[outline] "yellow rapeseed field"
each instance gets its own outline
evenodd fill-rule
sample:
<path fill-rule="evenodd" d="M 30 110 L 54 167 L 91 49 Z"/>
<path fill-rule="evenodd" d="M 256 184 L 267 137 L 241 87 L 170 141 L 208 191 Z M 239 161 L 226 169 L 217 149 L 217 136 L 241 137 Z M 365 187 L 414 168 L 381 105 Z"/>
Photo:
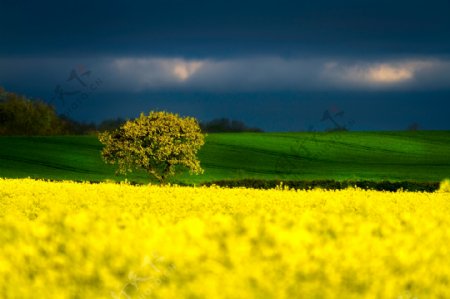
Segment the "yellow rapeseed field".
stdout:
<path fill-rule="evenodd" d="M 55 183 L 25 179 L 18 180 L 0 179 L 0 298 L 237 298 L 450 298 L 450 193 L 444 191 L 435 193 L 385 192 L 356 190 L 328 191 L 319 190 L 307 191 L 177 187 L 173 186 L 133 186 L 122 184 Z"/>

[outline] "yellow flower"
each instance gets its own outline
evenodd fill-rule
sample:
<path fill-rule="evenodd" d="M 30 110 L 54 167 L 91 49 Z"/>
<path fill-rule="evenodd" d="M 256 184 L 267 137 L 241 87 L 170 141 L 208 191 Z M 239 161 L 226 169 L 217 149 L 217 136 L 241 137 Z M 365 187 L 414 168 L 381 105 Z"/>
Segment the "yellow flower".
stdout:
<path fill-rule="evenodd" d="M 0 179 L 0 289 L 2 298 L 273 298 L 450 298 L 450 266 L 448 262 L 450 238 L 450 195 L 446 192 L 426 193 L 365 191 L 357 189 L 334 191 L 315 190 L 309 191 L 289 190 L 281 187 L 273 190 L 233 189 L 215 187 L 141 186 L 107 183 L 99 184 Z"/>

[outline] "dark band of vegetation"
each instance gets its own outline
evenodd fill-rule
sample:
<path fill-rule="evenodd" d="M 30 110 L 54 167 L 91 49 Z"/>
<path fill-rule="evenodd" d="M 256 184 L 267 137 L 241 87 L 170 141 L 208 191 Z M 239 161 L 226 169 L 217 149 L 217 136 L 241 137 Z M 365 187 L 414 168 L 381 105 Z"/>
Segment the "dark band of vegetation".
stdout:
<path fill-rule="evenodd" d="M 339 190 L 351 187 L 355 187 L 366 190 L 391 191 L 395 192 L 399 190 L 421 192 L 433 192 L 439 189 L 440 182 L 422 182 L 402 181 L 398 182 L 382 181 L 356 181 L 348 180 L 344 181 L 328 180 L 319 180 L 303 181 L 295 180 L 290 181 L 272 180 L 244 179 L 238 180 L 223 180 L 203 183 L 202 185 L 207 186 L 215 185 L 223 187 L 242 187 L 260 189 L 272 189 L 278 186 L 285 186 L 291 189 L 307 190 L 310 189 L 319 188 L 329 190 Z"/>
<path fill-rule="evenodd" d="M 44 101 L 37 99 L 30 99 L 25 96 L 5 91 L 0 85 L 0 136 L 41 136 L 64 135 L 91 135 L 97 132 L 103 132 L 117 129 L 127 121 L 123 118 L 107 119 L 97 124 L 90 122 L 79 122 L 65 115 L 58 115 L 56 109 L 51 105 Z M 224 118 L 220 118 L 205 122 L 200 122 L 201 131 L 205 133 L 224 132 L 262 132 L 260 128 L 249 127 L 241 121 Z"/>

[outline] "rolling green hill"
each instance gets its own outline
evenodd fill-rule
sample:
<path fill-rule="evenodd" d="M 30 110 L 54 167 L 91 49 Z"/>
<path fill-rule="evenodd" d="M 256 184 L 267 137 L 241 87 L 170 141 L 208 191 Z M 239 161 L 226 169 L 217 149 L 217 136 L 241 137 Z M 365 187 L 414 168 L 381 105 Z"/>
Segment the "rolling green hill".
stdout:
<path fill-rule="evenodd" d="M 337 179 L 391 180 L 438 181 L 450 177 L 450 131 L 420 131 L 416 132 L 371 132 L 297 133 L 233 133 L 209 134 L 199 155 L 205 174 L 197 176 L 181 175 L 175 178 L 172 182 L 195 183 L 215 180 L 236 178 L 289 179 Z M 124 177 L 114 175 L 115 167 L 103 163 L 100 155 L 101 145 L 95 136 L 59 136 L 57 137 L 0 137 L 0 177 L 25 177 L 55 179 L 103 181 L 108 179 L 121 181 Z M 139 172 L 128 176 L 128 180 L 142 183 L 150 181 L 145 173 Z"/>

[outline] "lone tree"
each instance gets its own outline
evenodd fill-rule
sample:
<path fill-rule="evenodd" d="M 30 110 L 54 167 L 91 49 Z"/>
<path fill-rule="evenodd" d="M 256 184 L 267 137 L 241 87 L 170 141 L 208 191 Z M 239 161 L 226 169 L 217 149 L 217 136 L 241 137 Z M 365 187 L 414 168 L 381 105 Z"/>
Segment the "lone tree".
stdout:
<path fill-rule="evenodd" d="M 128 121 L 116 130 L 103 132 L 99 134 L 99 141 L 105 145 L 102 151 L 102 156 L 105 162 L 111 164 L 117 164 L 118 168 L 117 172 L 125 174 L 135 169 L 143 169 L 155 178 L 162 184 L 166 183 L 168 178 L 176 174 L 177 172 L 187 168 L 191 174 L 197 174 L 204 173 L 196 156 L 198 151 L 204 143 L 204 136 L 196 119 L 192 117 L 187 117 L 183 118 L 175 114 L 164 112 L 155 112 L 151 111 L 148 116 L 143 113 L 137 119 Z"/>

